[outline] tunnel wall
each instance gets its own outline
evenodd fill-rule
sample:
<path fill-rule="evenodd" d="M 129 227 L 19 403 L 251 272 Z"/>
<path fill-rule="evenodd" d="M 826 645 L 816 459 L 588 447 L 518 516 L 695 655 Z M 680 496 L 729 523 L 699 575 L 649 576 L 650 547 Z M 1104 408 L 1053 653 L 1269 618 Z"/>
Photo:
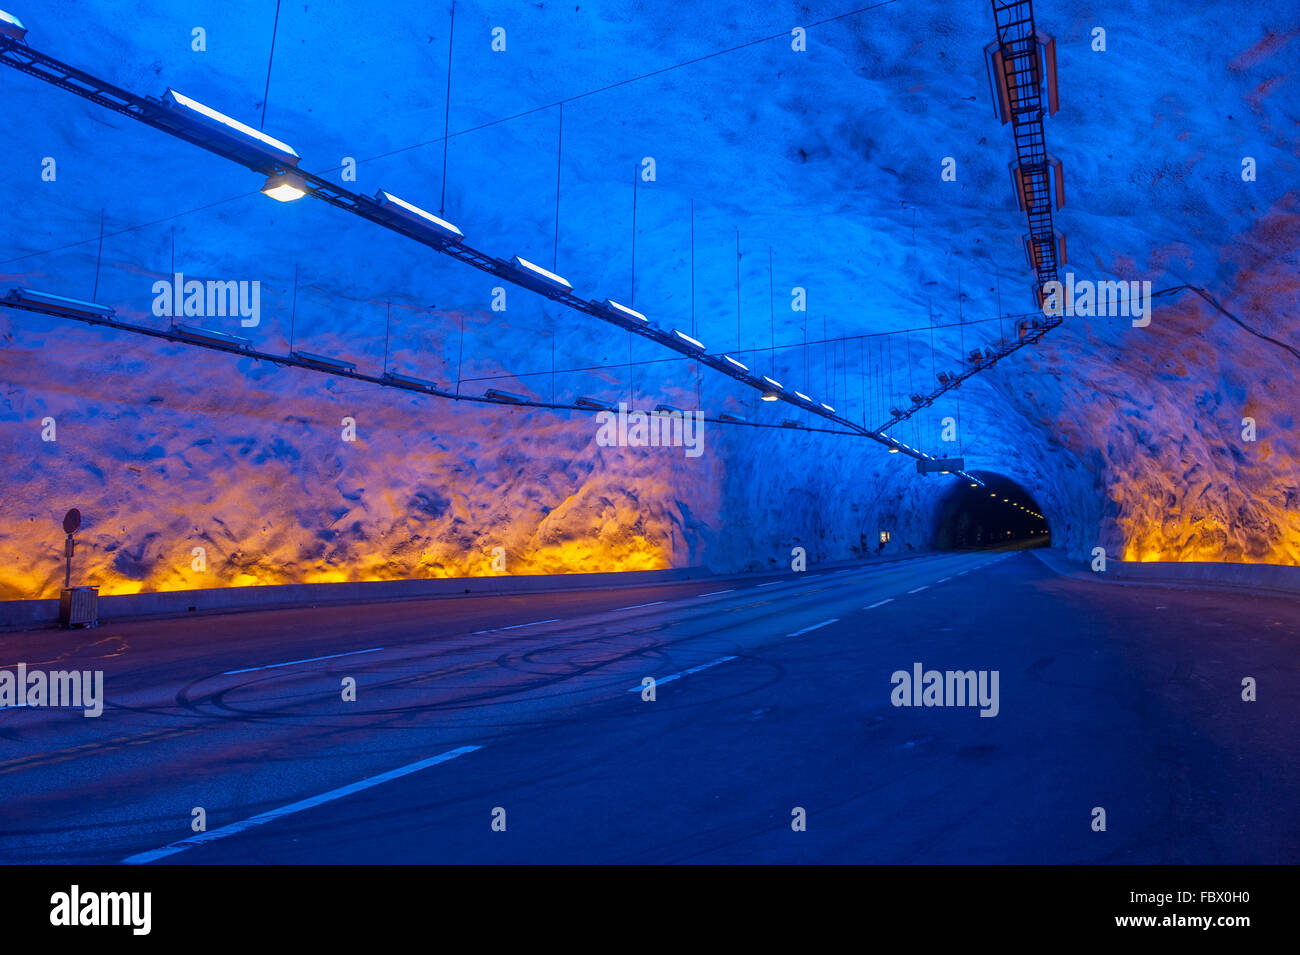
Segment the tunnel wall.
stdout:
<path fill-rule="evenodd" d="M 155 95 L 171 84 L 247 120 L 259 117 L 302 152 L 305 167 L 337 177 L 344 157 L 357 158 L 357 192 L 388 188 L 437 209 L 445 172 L 447 214 L 485 251 L 555 264 L 587 297 L 624 297 L 665 327 L 677 326 L 872 426 L 996 337 L 1030 304 L 1020 242 L 1025 223 L 1006 186 L 1011 140 L 991 112 L 981 50 L 992 26 L 981 4 L 885 8 L 824 30 L 800 61 L 783 41 L 700 60 L 738 38 L 772 36 L 771 12 L 752 4 L 697 5 L 672 15 L 614 2 L 597 14 L 532 5 L 512 11 L 509 57 L 457 31 L 457 70 L 476 79 L 454 87 L 447 165 L 430 123 L 444 114 L 445 45 L 426 5 L 399 0 L 374 19 L 334 1 L 286 12 L 269 103 L 263 103 L 270 16 L 249 2 L 207 8 L 208 51 L 191 50 L 192 8 L 50 1 L 27 15 L 34 45 L 135 91 Z M 61 580 L 59 516 L 74 504 L 87 515 L 78 568 L 109 591 L 482 573 L 501 545 L 512 573 L 700 566 L 722 570 L 782 566 L 797 541 L 817 560 L 851 559 L 888 528 L 894 550 L 922 549 L 934 536 L 940 478 L 919 479 L 910 461 L 854 439 L 715 426 L 702 457 L 597 448 L 591 418 L 442 403 L 0 309 L 0 464 L 6 476 L 0 543 L 2 596 L 52 595 Z M 7 131 L 1 190 L 0 282 L 105 301 L 125 320 L 164 326 L 151 309 L 153 283 L 171 275 L 262 282 L 262 324 L 243 333 L 271 352 L 302 348 L 481 392 L 491 385 L 545 400 L 587 394 L 645 409 L 661 401 L 777 423 L 785 414 L 613 330 L 510 287 L 508 311 L 491 311 L 495 280 L 315 201 L 280 205 L 258 194 L 260 176 L 12 71 L 3 86 L 23 121 Z M 1150 324 L 1074 319 L 925 410 L 903 429 L 928 450 L 943 452 L 942 419 L 956 417 L 967 467 L 1007 474 L 1038 500 L 1057 544 L 1079 559 L 1098 546 L 1129 560 L 1300 562 L 1296 360 L 1186 293 L 1159 299 Z M 1048 134 L 1072 185 L 1061 219 L 1080 274 L 1207 286 L 1252 330 L 1293 344 L 1300 271 L 1294 121 L 1300 43 L 1285 12 L 1234 4 L 1165 16 L 1154 2 L 1125 8 L 1146 27 L 1121 57 L 1091 51 L 1088 24 L 1048 4 L 1037 15 L 1058 40 L 1063 97 Z M 533 108 L 627 75 L 630 49 L 694 66 L 568 103 L 558 156 L 559 111 Z M 886 361 L 882 334 L 924 327 Z M 342 417 L 356 417 L 358 441 L 340 441 Z M 648 155 L 658 162 L 655 181 L 634 178 Z M 192 547 L 207 547 L 207 571 L 191 570 Z M 1259 163 L 1257 182 L 1240 178 L 1244 154 Z M 58 442 L 40 440 L 46 416 L 58 421 Z M 1116 116 L 1134 117 L 1133 135 L 1116 137 Z M 1131 56 L 1148 56 L 1161 70 L 1130 70 Z M 466 23 L 498 12 L 464 3 Z M 1258 440 L 1241 440 L 1242 418 L 1256 420 Z M 807 291 L 807 312 L 792 308 L 793 289 Z M 937 178 L 950 154 L 959 178 Z"/>

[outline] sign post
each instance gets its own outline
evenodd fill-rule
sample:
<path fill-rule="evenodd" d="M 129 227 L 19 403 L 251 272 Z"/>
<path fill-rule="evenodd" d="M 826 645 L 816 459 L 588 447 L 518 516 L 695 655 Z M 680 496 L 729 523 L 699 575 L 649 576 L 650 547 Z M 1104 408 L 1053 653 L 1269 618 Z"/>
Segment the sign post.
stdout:
<path fill-rule="evenodd" d="M 71 567 L 75 546 L 73 535 L 80 525 L 81 517 L 79 509 L 73 508 L 68 511 L 63 519 L 63 528 L 67 536 L 65 542 L 66 569 L 65 574 L 65 589 L 71 588 Z"/>
<path fill-rule="evenodd" d="M 79 587 L 73 588 L 71 584 L 71 569 L 75 546 L 74 534 L 81 525 L 81 513 L 76 507 L 68 511 L 63 519 L 62 525 L 66 534 L 65 545 L 65 586 L 61 592 L 60 607 L 60 625 L 65 628 L 73 626 L 94 627 L 98 625 L 97 610 L 98 587 L 92 586 Z"/>

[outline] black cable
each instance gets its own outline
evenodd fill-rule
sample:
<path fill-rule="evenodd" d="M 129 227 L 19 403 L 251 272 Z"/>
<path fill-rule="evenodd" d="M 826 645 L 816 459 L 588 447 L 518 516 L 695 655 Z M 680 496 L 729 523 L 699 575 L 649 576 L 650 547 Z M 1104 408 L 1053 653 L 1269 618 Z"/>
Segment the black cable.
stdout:
<path fill-rule="evenodd" d="M 269 98 L 269 85 L 271 77 L 276 38 L 278 33 L 278 20 L 280 12 L 280 0 L 277 0 L 275 17 L 273 27 L 273 32 L 268 63 L 267 75 L 264 90 L 264 94 L 261 117 L 260 129 L 264 129 L 266 112 Z"/>

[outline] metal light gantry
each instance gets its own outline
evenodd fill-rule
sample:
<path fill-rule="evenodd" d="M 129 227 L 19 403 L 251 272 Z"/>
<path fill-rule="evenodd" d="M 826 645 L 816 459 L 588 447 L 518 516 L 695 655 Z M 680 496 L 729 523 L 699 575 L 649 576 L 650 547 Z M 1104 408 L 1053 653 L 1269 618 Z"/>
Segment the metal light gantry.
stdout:
<path fill-rule="evenodd" d="M 1043 76 L 1038 34 L 1033 19 L 1032 0 L 991 0 L 997 32 L 995 68 L 1000 70 L 1001 114 L 1011 123 L 1017 158 L 1016 189 L 1028 222 L 1027 251 L 1036 279 L 1033 290 L 1037 306 L 1042 307 L 1044 285 L 1059 280 L 1060 251 L 1052 214 L 1053 196 L 1060 200 L 1060 167 L 1047 155 L 1043 122 Z M 944 372 L 937 388 L 915 400 L 907 410 L 894 409 L 890 420 L 876 430 L 884 434 L 976 374 L 982 373 L 1026 345 L 1037 344 L 1047 332 L 1063 323 L 1061 316 L 1047 316 L 1027 327 L 1011 342 L 999 342 L 992 350 L 961 357 L 972 365 L 959 373 Z M 1056 84 L 1054 50 L 1049 61 L 1048 94 L 1051 111 L 1056 112 Z"/>
<path fill-rule="evenodd" d="M 767 395 L 773 392 L 770 380 L 742 369 L 726 355 L 712 355 L 681 339 L 685 337 L 624 315 L 602 302 L 584 300 L 570 290 L 531 280 L 511 263 L 480 251 L 463 242 L 439 238 L 384 209 L 380 203 L 301 168 L 297 163 L 287 164 L 230 138 L 184 122 L 162 100 L 139 96 L 33 48 L 24 39 L 0 33 L 0 63 L 204 149 L 268 177 L 291 175 L 313 196 L 514 285 L 528 289 L 574 311 L 580 312 L 659 344 Z M 905 446 L 879 431 L 872 431 L 788 388 L 775 393 L 784 402 L 832 422 L 849 433 L 866 437 L 918 460 L 933 460 L 933 456 Z M 202 344 L 175 334 L 113 321 L 97 323 L 189 344 Z M 345 376 L 401 388 L 384 379 L 350 372 Z M 256 352 L 256 356 L 286 364 L 297 363 L 292 359 Z M 252 355 L 248 349 L 207 345 L 218 349 Z M 407 389 L 463 399 L 470 397 L 420 389 Z M 954 472 L 970 482 L 979 480 L 963 472 Z M 537 407 L 553 407 L 547 403 L 532 402 Z"/>
<path fill-rule="evenodd" d="M 251 358 L 287 367 L 293 367 L 413 393 L 476 403 L 595 413 L 618 410 L 614 405 L 586 403 L 586 399 L 579 399 L 574 403 L 536 401 L 522 396 L 495 397 L 492 389 L 485 395 L 471 395 L 441 389 L 431 382 L 393 372 L 376 375 L 358 371 L 352 363 L 335 361 L 299 351 L 286 355 L 262 351 L 232 335 L 221 341 L 208 330 L 187 330 L 185 325 L 162 329 L 118 320 L 111 309 L 105 308 L 102 315 L 74 314 L 60 308 L 44 306 L 36 302 L 15 300 L 11 289 L 9 297 L 0 297 L 0 307 L 66 319 L 246 358 Z M 703 417 L 706 422 L 780 430 L 784 425 L 742 420 L 725 412 L 717 417 Z M 800 428 L 809 432 L 857 436 L 861 433 L 805 425 Z M 195 331 L 203 333 L 204 337 L 195 337 Z"/>

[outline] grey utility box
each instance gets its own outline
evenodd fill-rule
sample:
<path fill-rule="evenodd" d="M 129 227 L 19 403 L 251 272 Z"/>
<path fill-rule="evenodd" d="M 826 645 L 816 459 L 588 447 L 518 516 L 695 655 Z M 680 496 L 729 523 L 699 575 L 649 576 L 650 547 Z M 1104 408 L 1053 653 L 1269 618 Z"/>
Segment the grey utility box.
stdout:
<path fill-rule="evenodd" d="M 80 586 L 67 588 L 61 590 L 60 605 L 60 624 L 61 628 L 78 627 L 94 627 L 98 625 L 98 586 Z"/>

